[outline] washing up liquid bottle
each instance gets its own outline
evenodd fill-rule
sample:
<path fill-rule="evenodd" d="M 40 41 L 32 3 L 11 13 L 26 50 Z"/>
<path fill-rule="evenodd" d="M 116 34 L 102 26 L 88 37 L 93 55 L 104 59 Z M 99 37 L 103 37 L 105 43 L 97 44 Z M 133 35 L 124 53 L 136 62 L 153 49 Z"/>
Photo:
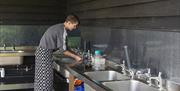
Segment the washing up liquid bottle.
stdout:
<path fill-rule="evenodd" d="M 93 62 L 94 60 L 94 65 L 93 66 L 94 70 L 101 70 L 105 69 L 105 57 L 104 59 L 101 55 L 101 51 L 100 50 L 96 50 L 94 55 L 94 59 Z"/>
<path fill-rule="evenodd" d="M 84 91 L 84 82 L 82 80 L 76 79 L 75 78 L 74 87 L 74 91 Z"/>

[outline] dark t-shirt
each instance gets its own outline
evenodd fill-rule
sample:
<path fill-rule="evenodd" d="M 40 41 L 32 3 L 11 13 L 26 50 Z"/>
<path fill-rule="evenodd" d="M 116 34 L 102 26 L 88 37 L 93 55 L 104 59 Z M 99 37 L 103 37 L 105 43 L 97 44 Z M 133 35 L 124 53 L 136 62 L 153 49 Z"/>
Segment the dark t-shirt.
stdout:
<path fill-rule="evenodd" d="M 40 41 L 39 47 L 41 47 L 47 49 L 57 50 L 57 49 L 61 50 L 65 50 L 63 48 L 63 40 L 64 26 L 63 24 L 57 24 L 55 25 L 54 25 L 47 29 L 47 30 L 42 37 Z"/>

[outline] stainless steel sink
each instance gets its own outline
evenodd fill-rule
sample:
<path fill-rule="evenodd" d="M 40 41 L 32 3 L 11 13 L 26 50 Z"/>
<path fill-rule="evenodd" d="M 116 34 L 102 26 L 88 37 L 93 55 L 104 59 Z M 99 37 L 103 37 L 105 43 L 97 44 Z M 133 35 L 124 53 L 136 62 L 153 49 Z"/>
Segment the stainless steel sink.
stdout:
<path fill-rule="evenodd" d="M 19 55 L 25 51 L 17 50 L 0 50 L 0 65 L 19 65 L 23 63 L 23 57 Z"/>
<path fill-rule="evenodd" d="M 148 86 L 148 85 L 138 81 L 134 80 L 126 80 L 122 81 L 118 81 L 106 82 L 101 83 L 114 91 L 160 91 L 158 89 Z"/>
<path fill-rule="evenodd" d="M 67 64 L 70 64 L 76 62 L 76 61 L 71 58 L 67 58 L 63 57 L 65 58 L 61 58 L 60 62 Z"/>
<path fill-rule="evenodd" d="M 180 91 L 180 83 L 178 83 L 174 81 L 167 81 L 166 83 L 166 87 L 168 91 Z"/>
<path fill-rule="evenodd" d="M 59 62 L 65 64 L 71 64 L 77 62 L 75 60 L 69 57 L 64 56 L 59 54 L 54 54 L 53 56 L 53 60 L 54 60 L 58 63 Z"/>
<path fill-rule="evenodd" d="M 23 63 L 23 57 L 19 56 L 2 56 L 4 57 L 0 57 L 0 65 L 19 65 Z"/>
<path fill-rule="evenodd" d="M 21 65 L 23 63 L 25 55 L 26 56 L 34 56 L 34 51 L 32 50 L 0 50 L 0 65 Z"/>
<path fill-rule="evenodd" d="M 129 77 L 125 76 L 122 74 L 118 72 L 111 70 L 107 71 L 99 71 L 85 72 L 84 74 L 88 76 L 90 78 L 96 81 L 107 81 L 120 80 L 124 80 L 131 79 Z"/>

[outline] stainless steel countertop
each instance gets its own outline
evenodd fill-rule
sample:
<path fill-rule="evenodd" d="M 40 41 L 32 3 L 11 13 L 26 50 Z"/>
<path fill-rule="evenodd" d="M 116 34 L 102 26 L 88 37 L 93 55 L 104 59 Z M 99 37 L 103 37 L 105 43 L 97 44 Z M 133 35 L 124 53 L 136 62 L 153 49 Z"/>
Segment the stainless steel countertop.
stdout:
<path fill-rule="evenodd" d="M 13 52 L 15 53 L 11 52 L 7 52 L 1 53 L 0 51 L 0 57 L 7 57 L 12 56 L 10 57 L 15 56 L 34 56 L 35 52 L 34 54 L 34 51 L 25 51 L 21 52 Z"/>
<path fill-rule="evenodd" d="M 83 81 L 94 89 L 98 91 L 112 91 L 112 90 L 102 84 L 102 82 L 96 81 L 90 78 L 86 75 L 83 73 L 90 71 L 94 71 L 91 69 L 85 69 L 85 67 L 80 63 L 75 62 L 74 60 L 63 56 L 57 56 L 59 57 L 54 57 L 54 68 L 59 72 L 66 77 L 70 76 L 68 75 L 70 74 L 76 77 L 81 80 L 83 80 Z M 180 91 L 179 88 L 180 90 L 180 85 L 170 81 L 167 79 L 166 78 L 167 84 L 165 86 L 165 90 L 168 91 Z M 106 62 L 106 68 L 107 66 L 106 70 L 114 70 L 121 73 L 121 69 L 119 69 L 118 64 L 108 60 Z M 118 66 L 115 66 L 116 65 Z"/>
<path fill-rule="evenodd" d="M 61 59 L 55 58 L 54 68 L 63 75 L 63 76 L 68 77 L 69 73 L 70 74 L 78 78 L 79 79 L 83 80 L 83 81 L 94 89 L 98 91 L 113 91 L 102 84 L 102 83 L 91 79 L 83 73 L 85 72 L 92 71 L 94 70 L 92 68 L 86 69 L 85 68 L 82 63 L 78 63 L 72 60 L 74 59 L 71 59 L 71 62 L 64 62 L 67 60 L 62 61 Z M 105 65 L 107 66 L 107 65 L 109 66 L 105 69 L 108 70 L 112 70 L 115 68 L 110 69 L 112 68 L 108 68 L 110 67 L 112 67 L 110 66 L 115 64 L 109 62 Z"/>
<path fill-rule="evenodd" d="M 30 89 L 34 87 L 33 84 L 34 83 L 28 83 L 14 84 L 6 84 L 0 83 L 0 90 L 12 90 L 25 89 Z"/>

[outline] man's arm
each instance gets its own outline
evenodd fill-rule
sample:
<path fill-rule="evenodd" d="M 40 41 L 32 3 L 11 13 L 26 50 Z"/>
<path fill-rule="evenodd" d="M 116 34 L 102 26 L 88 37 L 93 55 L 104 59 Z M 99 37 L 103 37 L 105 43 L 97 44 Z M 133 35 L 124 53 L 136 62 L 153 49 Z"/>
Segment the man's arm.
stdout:
<path fill-rule="evenodd" d="M 82 61 L 82 58 L 76 54 L 73 53 L 67 50 L 62 53 L 66 56 L 68 56 L 74 59 L 78 62 Z"/>

